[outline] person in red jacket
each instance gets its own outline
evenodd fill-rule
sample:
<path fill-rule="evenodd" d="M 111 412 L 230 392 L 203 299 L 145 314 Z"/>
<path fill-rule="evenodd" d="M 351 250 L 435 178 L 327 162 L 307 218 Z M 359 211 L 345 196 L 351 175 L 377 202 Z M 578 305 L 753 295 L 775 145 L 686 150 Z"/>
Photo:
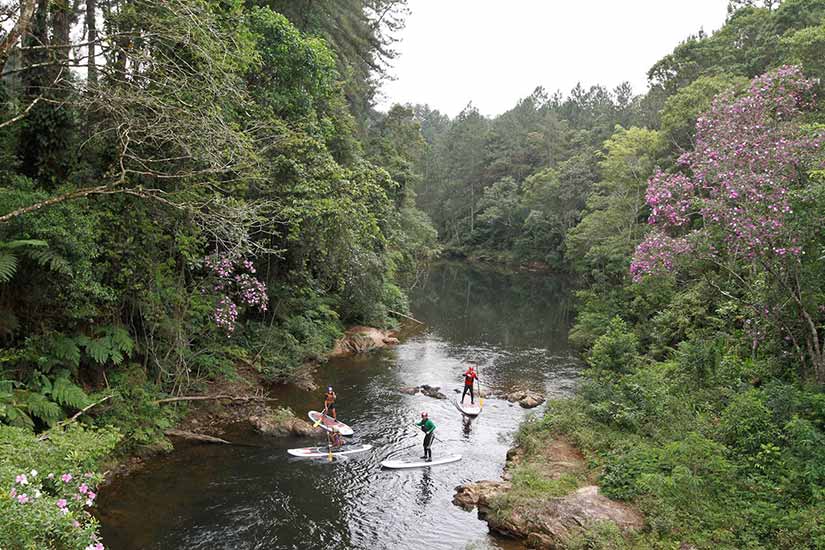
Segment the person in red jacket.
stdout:
<path fill-rule="evenodd" d="M 475 369 L 474 363 L 470 363 L 468 369 L 463 373 L 464 379 L 464 390 L 462 394 L 461 402 L 463 405 L 466 394 L 469 392 L 471 399 L 471 404 L 475 403 L 474 402 L 474 386 L 475 382 L 479 380 L 478 376 Z"/>

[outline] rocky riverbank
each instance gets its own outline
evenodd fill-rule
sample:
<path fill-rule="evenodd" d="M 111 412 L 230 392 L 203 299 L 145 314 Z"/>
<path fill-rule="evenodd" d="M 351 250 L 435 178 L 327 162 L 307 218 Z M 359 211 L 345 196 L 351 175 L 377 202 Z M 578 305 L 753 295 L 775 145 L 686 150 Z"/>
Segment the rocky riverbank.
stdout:
<path fill-rule="evenodd" d="M 467 510 L 477 509 L 479 518 L 487 521 L 489 528 L 496 533 L 524 540 L 529 548 L 544 549 L 564 548 L 567 542 L 600 523 L 609 522 L 614 524 L 623 532 L 641 529 L 644 525 L 644 519 L 638 511 L 627 505 L 605 497 L 589 477 L 584 460 L 580 452 L 565 439 L 546 434 L 533 433 L 526 436 L 522 432 L 520 444 L 509 451 L 502 481 L 486 480 L 457 487 L 453 503 Z"/>

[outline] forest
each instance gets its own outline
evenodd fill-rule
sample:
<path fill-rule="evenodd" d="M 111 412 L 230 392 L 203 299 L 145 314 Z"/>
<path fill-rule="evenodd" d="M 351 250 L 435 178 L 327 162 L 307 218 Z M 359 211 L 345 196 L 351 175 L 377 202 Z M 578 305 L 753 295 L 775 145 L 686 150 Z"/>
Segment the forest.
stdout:
<path fill-rule="evenodd" d="M 422 160 L 418 203 L 431 217 L 448 255 L 575 273 L 578 283 L 576 320 L 568 337 L 589 365 L 576 398 L 551 402 L 545 417 L 526 425 L 520 437 L 526 446 L 546 432 L 566 434 L 583 450 L 606 495 L 640 505 L 652 528 L 628 540 L 608 526 L 579 540 L 580 548 L 651 548 L 776 549 L 825 548 L 825 393 L 825 305 L 825 232 L 825 107 L 822 84 L 825 77 L 825 1 L 787 0 L 780 2 L 729 2 L 727 23 L 715 33 L 690 36 L 648 70 L 650 90 L 638 96 L 628 86 L 575 88 L 565 95 L 538 89 L 501 116 L 487 118 L 470 104 L 453 120 L 423 105 L 416 108 L 429 147 Z"/>
<path fill-rule="evenodd" d="M 83 510 L 94 503 L 101 460 L 169 444 L 162 435 L 185 411 L 157 404 L 165 397 L 197 393 L 210 381 L 232 378 L 240 364 L 277 383 L 307 361 L 320 359 L 349 324 L 386 327 L 398 322 L 390 312 L 407 312 L 407 293 L 439 255 L 570 274 L 576 279 L 576 319 L 568 338 L 588 364 L 577 397 L 550 402 L 546 415 L 526 424 L 519 437 L 526 441 L 545 432 L 565 434 L 582 450 L 607 496 L 639 505 L 651 528 L 628 538 L 607 527 L 588 533 L 580 548 L 825 549 L 825 192 L 825 0 L 731 0 L 723 28 L 688 37 L 648 70 L 649 89 L 641 96 L 628 85 L 577 87 L 566 93 L 538 88 L 502 115 L 485 117 L 471 103 L 453 119 L 426 105 L 395 105 L 383 113 L 374 107 L 408 9 L 406 0 L 83 0 L 22 0 L 0 3 L 0 510 L 0 548 L 102 549 L 96 519 Z"/>

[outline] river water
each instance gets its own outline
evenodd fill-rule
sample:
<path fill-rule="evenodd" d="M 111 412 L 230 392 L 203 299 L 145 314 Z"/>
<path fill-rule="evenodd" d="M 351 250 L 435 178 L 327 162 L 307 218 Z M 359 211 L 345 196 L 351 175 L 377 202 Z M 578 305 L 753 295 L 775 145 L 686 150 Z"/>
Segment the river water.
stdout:
<path fill-rule="evenodd" d="M 540 389 L 552 397 L 571 392 L 579 369 L 566 344 L 571 294 L 564 278 L 549 274 L 503 273 L 455 262 L 435 265 L 428 277 L 411 295 L 411 312 L 428 327 L 411 331 L 396 348 L 358 357 L 332 360 L 316 376 L 321 385 L 333 384 L 339 399 L 338 417 L 354 428 L 353 442 L 373 444 L 373 451 L 332 461 L 289 458 L 286 448 L 313 445 L 318 440 L 259 436 L 241 428 L 226 437 L 256 446 L 185 445 L 130 476 L 116 481 L 102 492 L 99 511 L 104 541 L 111 550 L 224 549 L 407 549 L 518 549 L 514 543 L 488 534 L 486 523 L 450 503 L 456 486 L 469 481 L 499 478 L 515 431 L 528 412 L 500 398 L 485 398 L 483 413 L 472 421 L 465 420 L 452 403 L 462 385 L 463 360 L 476 360 L 480 365 L 480 379 L 497 394 L 517 387 Z M 413 459 L 421 455 L 422 434 L 413 424 L 425 409 L 438 427 L 432 456 L 461 453 L 463 461 L 431 468 L 400 471 L 382 470 L 379 463 L 388 457 Z M 278 397 L 300 415 L 322 406 L 322 396 L 287 390 Z M 448 400 L 399 393 L 398 388 L 423 384 L 441 387 Z"/>

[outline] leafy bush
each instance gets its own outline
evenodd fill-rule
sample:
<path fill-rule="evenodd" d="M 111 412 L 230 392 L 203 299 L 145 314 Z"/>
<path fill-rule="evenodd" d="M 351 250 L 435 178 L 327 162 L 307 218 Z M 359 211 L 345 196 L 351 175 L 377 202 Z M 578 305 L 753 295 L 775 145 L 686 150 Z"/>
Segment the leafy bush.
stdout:
<path fill-rule="evenodd" d="M 98 544 L 98 522 L 85 509 L 93 505 L 96 497 L 95 489 L 101 478 L 95 471 L 98 462 L 114 448 L 120 437 L 119 433 L 111 428 L 93 429 L 72 425 L 63 430 L 50 431 L 47 438 L 42 440 L 26 429 L 0 425 L 0 543 L 0 547 L 10 549 L 51 548 L 85 550 Z"/>
<path fill-rule="evenodd" d="M 611 319 L 607 332 L 603 335 L 596 339 L 588 359 L 589 364 L 599 370 L 617 373 L 630 372 L 635 368 L 639 360 L 639 344 L 638 337 L 631 332 L 626 322 L 617 316 Z"/>
<path fill-rule="evenodd" d="M 773 421 L 773 414 L 766 405 L 764 393 L 755 389 L 751 389 L 736 395 L 722 413 L 720 418 L 719 433 L 723 442 L 737 452 L 749 455 L 755 455 L 761 450 L 763 445 L 777 442 L 778 431 Z"/>

